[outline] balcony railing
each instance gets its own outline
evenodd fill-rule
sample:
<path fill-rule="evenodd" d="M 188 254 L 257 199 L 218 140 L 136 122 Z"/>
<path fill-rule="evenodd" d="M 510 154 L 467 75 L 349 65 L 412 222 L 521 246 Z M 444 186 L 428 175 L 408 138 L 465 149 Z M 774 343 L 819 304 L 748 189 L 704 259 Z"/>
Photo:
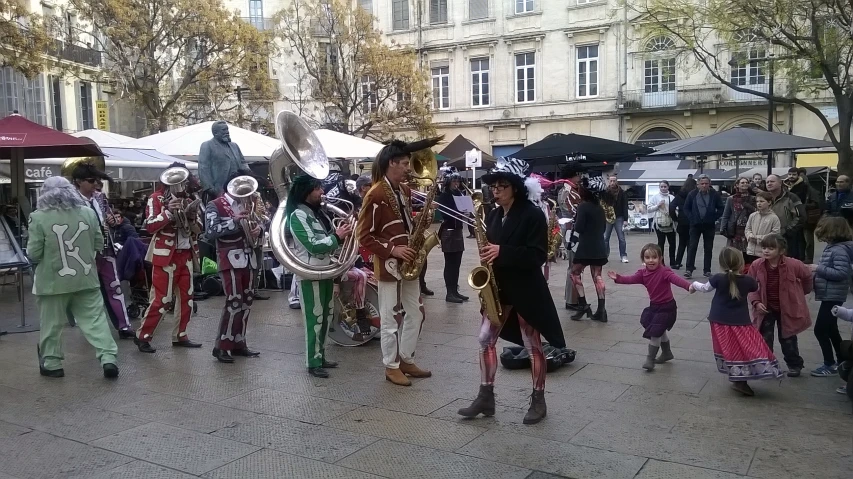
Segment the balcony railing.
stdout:
<path fill-rule="evenodd" d="M 101 67 L 102 61 L 101 51 L 68 43 L 58 40 L 53 40 L 49 53 L 52 55 L 64 60 L 95 67 Z"/>
<path fill-rule="evenodd" d="M 734 106 L 739 104 L 752 103 L 763 103 L 768 100 L 750 93 L 743 93 L 719 84 L 704 84 L 668 91 L 648 92 L 644 90 L 623 91 L 619 104 L 619 109 L 625 111 L 637 111 L 657 109 L 684 109 L 704 107 L 709 108 L 728 105 Z M 796 95 L 800 98 L 821 102 L 830 102 L 834 101 L 830 91 L 826 89 L 811 91 L 805 91 L 808 87 L 801 87 Z M 791 96 L 789 83 L 784 79 L 777 79 L 774 83 L 774 91 L 776 95 Z M 768 83 L 759 84 L 743 85 L 753 91 L 768 93 Z"/>
<path fill-rule="evenodd" d="M 267 17 L 241 17 L 241 20 L 245 22 L 250 24 L 256 28 L 261 31 L 274 30 L 274 23 L 273 18 Z"/>

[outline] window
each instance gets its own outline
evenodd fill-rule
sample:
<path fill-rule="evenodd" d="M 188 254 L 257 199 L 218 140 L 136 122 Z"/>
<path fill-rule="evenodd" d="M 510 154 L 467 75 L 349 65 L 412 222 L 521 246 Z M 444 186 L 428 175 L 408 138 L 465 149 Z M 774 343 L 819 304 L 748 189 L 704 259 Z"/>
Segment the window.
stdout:
<path fill-rule="evenodd" d="M 392 24 L 393 30 L 405 30 L 409 29 L 409 5 L 408 0 L 392 0 Z"/>
<path fill-rule="evenodd" d="M 262 0 L 249 0 L 249 23 L 254 26 L 259 30 L 264 30 L 265 28 L 263 16 L 263 4 Z"/>
<path fill-rule="evenodd" d="M 515 54 L 516 84 L 516 101 L 519 103 L 531 102 L 535 101 L 535 53 L 531 52 L 529 53 Z"/>
<path fill-rule="evenodd" d="M 79 82 L 78 98 L 79 106 L 79 120 L 78 129 L 82 130 L 93 129 L 93 119 L 91 85 L 89 82 Z"/>
<path fill-rule="evenodd" d="M 599 45 L 590 45 L 588 46 L 577 46 L 577 98 L 586 98 L 598 96 L 598 84 Z"/>
<path fill-rule="evenodd" d="M 442 24 L 447 23 L 448 19 L 448 0 L 430 0 L 430 24 Z"/>
<path fill-rule="evenodd" d="M 515 9 L 515 13 L 518 14 L 532 12 L 534 11 L 534 0 L 515 0 L 516 4 Z"/>
<path fill-rule="evenodd" d="M 373 1 L 371 0 L 359 0 L 359 5 L 367 12 L 372 14 L 373 10 Z"/>
<path fill-rule="evenodd" d="M 449 66 L 445 66 L 441 67 L 432 68 L 431 72 L 432 80 L 433 107 L 436 109 L 449 109 Z"/>
<path fill-rule="evenodd" d="M 663 92 L 670 92 L 675 91 L 675 57 L 667 58 L 667 52 L 671 52 L 675 46 L 674 41 L 668 37 L 655 37 L 647 44 L 647 48 L 651 55 L 658 57 L 662 56 L 664 58 L 653 58 L 645 60 L 644 65 L 644 91 L 646 94 Z"/>
<path fill-rule="evenodd" d="M 52 118 L 53 122 L 52 127 L 58 131 L 63 131 L 64 127 L 63 115 L 62 88 L 62 81 L 57 76 L 50 76 L 49 93 L 50 97 Z"/>
<path fill-rule="evenodd" d="M 488 18 L 489 15 L 488 0 L 469 0 L 469 14 L 468 18 L 471 20 Z"/>
<path fill-rule="evenodd" d="M 472 78 L 472 106 L 490 106 L 490 101 L 489 65 L 490 61 L 489 58 L 475 58 L 470 61 Z"/>
<path fill-rule="evenodd" d="M 378 100 L 375 81 L 368 74 L 362 77 L 361 86 L 360 84 L 362 99 L 362 111 L 368 114 L 376 112 L 378 108 Z"/>
<path fill-rule="evenodd" d="M 762 48 L 751 47 L 747 51 L 734 53 L 730 63 L 731 69 L 731 80 L 734 85 L 748 87 L 754 87 L 760 85 L 765 85 L 766 81 L 765 73 L 766 65 L 766 51 Z"/>
<path fill-rule="evenodd" d="M 74 12 L 66 11 L 65 16 L 63 32 L 64 40 L 69 43 L 76 43 L 78 39 L 78 33 L 77 31 L 78 27 L 77 16 Z"/>
<path fill-rule="evenodd" d="M 47 125 L 45 106 L 44 76 L 40 74 L 31 79 L 27 79 L 24 75 L 10 67 L 0 68 L 0 108 L 0 117 L 4 117 L 12 114 L 16 111 L 26 118 L 42 125 Z"/>

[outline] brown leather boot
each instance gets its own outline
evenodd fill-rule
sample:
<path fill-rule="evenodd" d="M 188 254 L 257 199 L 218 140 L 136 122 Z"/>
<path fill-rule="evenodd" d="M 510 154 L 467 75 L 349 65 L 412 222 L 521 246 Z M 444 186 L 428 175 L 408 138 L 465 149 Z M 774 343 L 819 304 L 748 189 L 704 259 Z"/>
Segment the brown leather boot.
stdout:
<path fill-rule="evenodd" d="M 392 368 L 385 368 L 385 379 L 391 382 L 396 385 L 405 386 L 411 386 L 411 381 L 402 373 L 400 369 Z"/>
<path fill-rule="evenodd" d="M 469 407 L 459 409 L 458 414 L 467 418 L 473 418 L 482 413 L 486 417 L 494 416 L 495 412 L 495 406 L 494 385 L 481 385 L 479 391 L 478 395 Z"/>
<path fill-rule="evenodd" d="M 400 370 L 403 374 L 408 375 L 415 378 L 426 378 L 431 377 L 432 373 L 430 371 L 422 369 L 413 363 L 410 364 L 402 361 L 400 363 Z"/>
<path fill-rule="evenodd" d="M 547 409 L 544 397 L 544 390 L 540 391 L 534 390 L 531 396 L 531 402 L 530 407 L 523 419 L 523 424 L 529 425 L 539 423 L 547 414 Z"/>

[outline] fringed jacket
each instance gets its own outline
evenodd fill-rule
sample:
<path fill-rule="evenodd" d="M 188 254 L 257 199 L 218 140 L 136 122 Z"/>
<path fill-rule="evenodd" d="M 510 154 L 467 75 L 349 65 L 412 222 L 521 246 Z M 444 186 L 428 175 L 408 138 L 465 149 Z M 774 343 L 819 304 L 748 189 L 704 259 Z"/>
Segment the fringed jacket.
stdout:
<path fill-rule="evenodd" d="M 357 233 L 361 245 L 372 253 L 374 257 L 374 272 L 378 277 L 378 281 L 401 281 L 402 277 L 399 271 L 400 260 L 391 256 L 391 252 L 394 246 L 407 246 L 409 242 L 409 234 L 413 224 L 411 202 L 411 192 L 408 186 L 401 184 L 398 191 L 394 191 L 389 181 L 384 179 L 372 187 L 365 196 L 358 220 Z"/>

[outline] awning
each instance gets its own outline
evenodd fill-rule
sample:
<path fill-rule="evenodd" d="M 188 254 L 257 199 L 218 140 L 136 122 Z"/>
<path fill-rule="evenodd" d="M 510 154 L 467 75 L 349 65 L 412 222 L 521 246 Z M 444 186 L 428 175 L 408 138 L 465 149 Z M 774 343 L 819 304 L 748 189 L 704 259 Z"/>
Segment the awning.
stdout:
<path fill-rule="evenodd" d="M 105 158 L 106 172 L 114 181 L 125 182 L 131 181 L 152 182 L 159 181 L 160 174 L 173 162 L 155 161 L 149 157 L 148 161 L 135 159 L 131 160 L 117 159 L 113 156 Z M 61 166 L 66 158 L 46 158 L 44 159 L 24 159 L 24 166 L 25 181 L 30 182 L 43 181 L 47 178 L 61 175 Z M 0 177 L 10 177 L 10 167 L 9 160 L 0 160 Z M 197 164 L 193 162 L 185 162 L 185 166 L 192 171 L 197 169 Z M 111 148 L 102 148 L 105 152 Z"/>
<path fill-rule="evenodd" d="M 626 162 L 620 163 L 616 173 L 620 183 L 641 184 L 656 182 L 665 180 L 672 184 L 677 185 L 682 184 L 686 179 L 689 174 L 698 175 L 698 169 L 694 166 L 694 162 L 689 160 L 673 159 L 666 160 Z"/>

